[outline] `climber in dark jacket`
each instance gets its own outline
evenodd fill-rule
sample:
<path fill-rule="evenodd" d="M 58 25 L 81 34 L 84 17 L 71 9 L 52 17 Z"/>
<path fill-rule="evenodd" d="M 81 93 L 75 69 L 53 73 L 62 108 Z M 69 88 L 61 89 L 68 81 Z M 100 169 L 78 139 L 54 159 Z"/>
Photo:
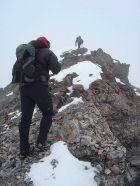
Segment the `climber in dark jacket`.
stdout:
<path fill-rule="evenodd" d="M 21 121 L 19 126 L 20 140 L 20 158 L 23 159 L 28 155 L 32 153 L 34 150 L 39 151 L 47 150 L 46 149 L 45 142 L 52 122 L 53 110 L 52 100 L 48 90 L 49 70 L 51 70 L 53 74 L 57 74 L 60 72 L 61 68 L 61 64 L 59 63 L 57 58 L 55 54 L 49 49 L 50 47 L 50 43 L 45 37 L 41 37 L 28 43 L 32 44 L 35 48 L 36 49 L 35 64 L 36 64 L 35 81 L 32 83 L 24 84 L 24 86 L 21 85 L 20 96 L 21 94 L 21 110 L 22 114 Z M 33 113 L 34 112 L 35 104 L 37 104 L 37 105 L 41 111 L 43 116 L 40 123 L 40 129 L 36 144 L 35 149 L 29 145 L 29 131 Z"/>
<path fill-rule="evenodd" d="M 80 48 L 80 47 L 83 43 L 83 38 L 82 40 L 81 36 L 79 36 L 76 38 L 75 45 L 76 47 L 78 42 L 78 48 Z"/>

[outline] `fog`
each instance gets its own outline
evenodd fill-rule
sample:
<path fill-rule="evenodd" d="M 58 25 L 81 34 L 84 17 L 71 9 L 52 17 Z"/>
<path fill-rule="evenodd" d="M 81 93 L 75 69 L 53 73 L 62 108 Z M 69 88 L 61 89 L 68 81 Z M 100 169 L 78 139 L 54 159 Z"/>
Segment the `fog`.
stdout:
<path fill-rule="evenodd" d="M 80 35 L 84 41 L 84 47 L 94 50 L 101 48 L 105 52 L 111 55 L 112 58 L 118 60 L 122 63 L 130 64 L 129 79 L 130 83 L 138 87 L 140 87 L 140 36 L 140 0 L 125 0 L 121 1 L 115 0 L 105 0 L 107 1 L 99 0 L 72 0 L 68 1 L 64 0 L 55 0 L 51 1 L 47 0 L 26 0 L 22 1 L 16 0 L 7 0 L 3 1 L 0 1 L 0 27 L 1 39 L 0 52 L 1 50 L 0 59 L 0 87 L 3 88 L 11 82 L 12 77 L 11 73 L 13 64 L 16 60 L 15 52 L 16 48 L 19 44 L 26 43 L 41 36 L 45 36 L 51 43 L 51 49 L 54 53 L 64 48 L 75 49 L 75 38 Z"/>

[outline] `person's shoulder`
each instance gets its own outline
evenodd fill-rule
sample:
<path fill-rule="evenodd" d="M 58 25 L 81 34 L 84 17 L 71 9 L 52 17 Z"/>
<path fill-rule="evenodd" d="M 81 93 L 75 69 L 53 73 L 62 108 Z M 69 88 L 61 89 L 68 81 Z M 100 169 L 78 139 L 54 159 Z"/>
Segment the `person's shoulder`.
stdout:
<path fill-rule="evenodd" d="M 42 48 L 39 50 L 43 53 L 48 54 L 46 55 L 56 56 L 53 51 L 47 48 Z"/>
<path fill-rule="evenodd" d="M 48 49 L 49 53 L 56 56 L 54 52 L 52 50 Z"/>
<path fill-rule="evenodd" d="M 51 53 L 49 49 L 47 48 L 40 48 L 39 50 L 44 53 L 48 53 L 47 54 Z"/>
<path fill-rule="evenodd" d="M 41 49 L 43 49 L 43 50 L 48 52 L 51 53 L 53 52 L 48 48 L 46 47 Z"/>

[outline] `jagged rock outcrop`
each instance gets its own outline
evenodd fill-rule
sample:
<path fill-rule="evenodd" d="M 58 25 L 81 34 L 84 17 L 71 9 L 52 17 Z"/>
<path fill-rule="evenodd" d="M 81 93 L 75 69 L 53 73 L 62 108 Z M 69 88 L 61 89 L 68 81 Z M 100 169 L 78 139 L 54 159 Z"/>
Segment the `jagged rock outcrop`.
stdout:
<path fill-rule="evenodd" d="M 79 48 L 79 49 L 68 51 L 61 53 L 63 54 L 59 56 L 61 57 L 64 58 L 62 57 L 67 58 L 75 56 L 83 55 L 89 50 L 86 48 Z"/>
<path fill-rule="evenodd" d="M 102 49 L 94 50 L 96 51 L 91 51 L 91 54 L 86 54 L 87 51 L 89 51 L 85 48 L 81 48 L 79 49 L 70 51 L 72 52 L 67 52 L 60 56 L 63 57 L 61 64 L 63 69 L 67 68 L 77 63 L 78 62 L 89 60 L 90 61 L 101 66 L 102 70 L 105 72 L 109 72 L 113 73 L 114 76 L 118 78 L 124 83 L 128 85 L 129 85 L 128 75 L 129 71 L 130 64 L 121 63 L 117 60 L 115 60 L 109 55 L 104 52 L 103 51 Z"/>
<path fill-rule="evenodd" d="M 99 186 L 122 186 L 126 185 L 137 186 L 140 181 L 140 97 L 136 95 L 136 94 L 132 87 L 116 82 L 112 73 L 105 69 L 113 69 L 112 58 L 100 49 L 97 52 L 93 51 L 89 58 L 99 61 L 98 65 L 104 63 L 108 63 L 111 65 L 105 65 L 104 73 L 101 73 L 102 80 L 97 80 L 91 83 L 88 90 L 84 89 L 83 85 L 77 84 L 73 85 L 73 79 L 78 76 L 76 73 L 68 74 L 61 82 L 57 82 L 53 77 L 50 81 L 51 92 L 55 114 L 51 128 L 47 139 L 53 143 L 60 140 L 65 141 L 68 145 L 69 151 L 77 158 L 92 162 L 90 163 L 98 169 L 98 171 L 94 179 L 99 182 Z M 0 152 L 0 158 L 2 185 L 10 183 L 14 185 L 32 185 L 29 179 L 28 183 L 24 181 L 25 173 L 29 169 L 31 164 L 40 161 L 38 160 L 47 154 L 45 153 L 39 153 L 22 163 L 21 164 L 18 158 L 19 148 L 19 142 L 18 125 L 20 121 L 20 97 L 17 85 L 8 85 L 2 92 L 1 98 L 2 100 L 0 107 L 0 125 L 1 134 L 0 143 L 1 147 Z M 39 124 L 42 116 L 37 106 L 36 111 L 33 118 L 30 133 L 30 142 L 33 146 L 35 144 L 37 135 L 39 130 Z M 83 58 L 87 59 L 87 55 L 76 56 L 75 52 L 75 56 L 67 57 L 71 54 L 66 54 L 64 59 L 62 60 L 63 68 L 68 68 L 69 64 L 73 65 Z M 74 104 L 59 112 L 59 108 L 72 102 L 75 97 L 81 98 L 82 102 Z M 72 91 L 68 88 L 72 86 Z M 47 155 L 51 153 L 48 150 Z M 16 113 L 17 117 L 13 117 Z"/>

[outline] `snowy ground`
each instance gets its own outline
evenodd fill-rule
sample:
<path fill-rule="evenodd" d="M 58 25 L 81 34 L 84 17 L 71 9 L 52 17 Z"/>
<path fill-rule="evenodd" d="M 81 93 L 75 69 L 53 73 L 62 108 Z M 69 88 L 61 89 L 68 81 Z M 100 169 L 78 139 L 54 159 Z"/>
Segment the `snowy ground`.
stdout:
<path fill-rule="evenodd" d="M 10 93 L 5 96 L 7 96 L 13 95 L 13 92 Z"/>
<path fill-rule="evenodd" d="M 78 104 L 79 102 L 83 102 L 81 97 L 79 98 L 75 97 L 77 98 L 73 98 L 73 101 L 70 103 L 66 105 L 61 107 L 58 111 L 59 112 L 60 112 L 65 109 L 72 104 Z"/>
<path fill-rule="evenodd" d="M 73 84 L 82 84 L 84 87 L 86 91 L 88 89 L 90 84 L 96 80 L 99 79 L 101 79 L 100 72 L 102 72 L 100 67 L 96 65 L 89 61 L 82 61 L 84 62 L 80 62 L 74 65 L 67 69 L 62 70 L 59 74 L 51 77 L 51 79 L 52 79 L 56 78 L 54 79 L 58 81 L 63 81 L 63 78 L 68 74 L 72 74 L 74 72 L 79 75 L 79 76 L 73 79 Z M 91 73 L 91 77 L 90 75 Z"/>
<path fill-rule="evenodd" d="M 19 117 L 21 114 L 21 113 L 18 109 L 17 111 L 9 113 L 8 115 L 15 115 L 10 119 L 12 120 Z"/>
<path fill-rule="evenodd" d="M 115 78 L 116 80 L 116 82 L 118 82 L 124 85 L 126 85 L 124 83 L 119 80 L 121 79 Z"/>
<path fill-rule="evenodd" d="M 135 91 L 136 95 L 140 96 L 140 94 L 136 92 Z"/>
<path fill-rule="evenodd" d="M 60 141 L 58 142 L 57 142 L 51 146 L 51 154 L 45 158 L 41 159 L 39 163 L 35 163 L 33 164 L 29 173 L 27 173 L 27 178 L 31 178 L 33 182 L 34 186 L 97 186 L 97 182 L 94 181 L 94 177 L 95 175 L 94 171 L 98 171 L 88 162 L 86 162 L 80 161 L 76 158 L 68 151 L 67 146 L 64 142 Z"/>

